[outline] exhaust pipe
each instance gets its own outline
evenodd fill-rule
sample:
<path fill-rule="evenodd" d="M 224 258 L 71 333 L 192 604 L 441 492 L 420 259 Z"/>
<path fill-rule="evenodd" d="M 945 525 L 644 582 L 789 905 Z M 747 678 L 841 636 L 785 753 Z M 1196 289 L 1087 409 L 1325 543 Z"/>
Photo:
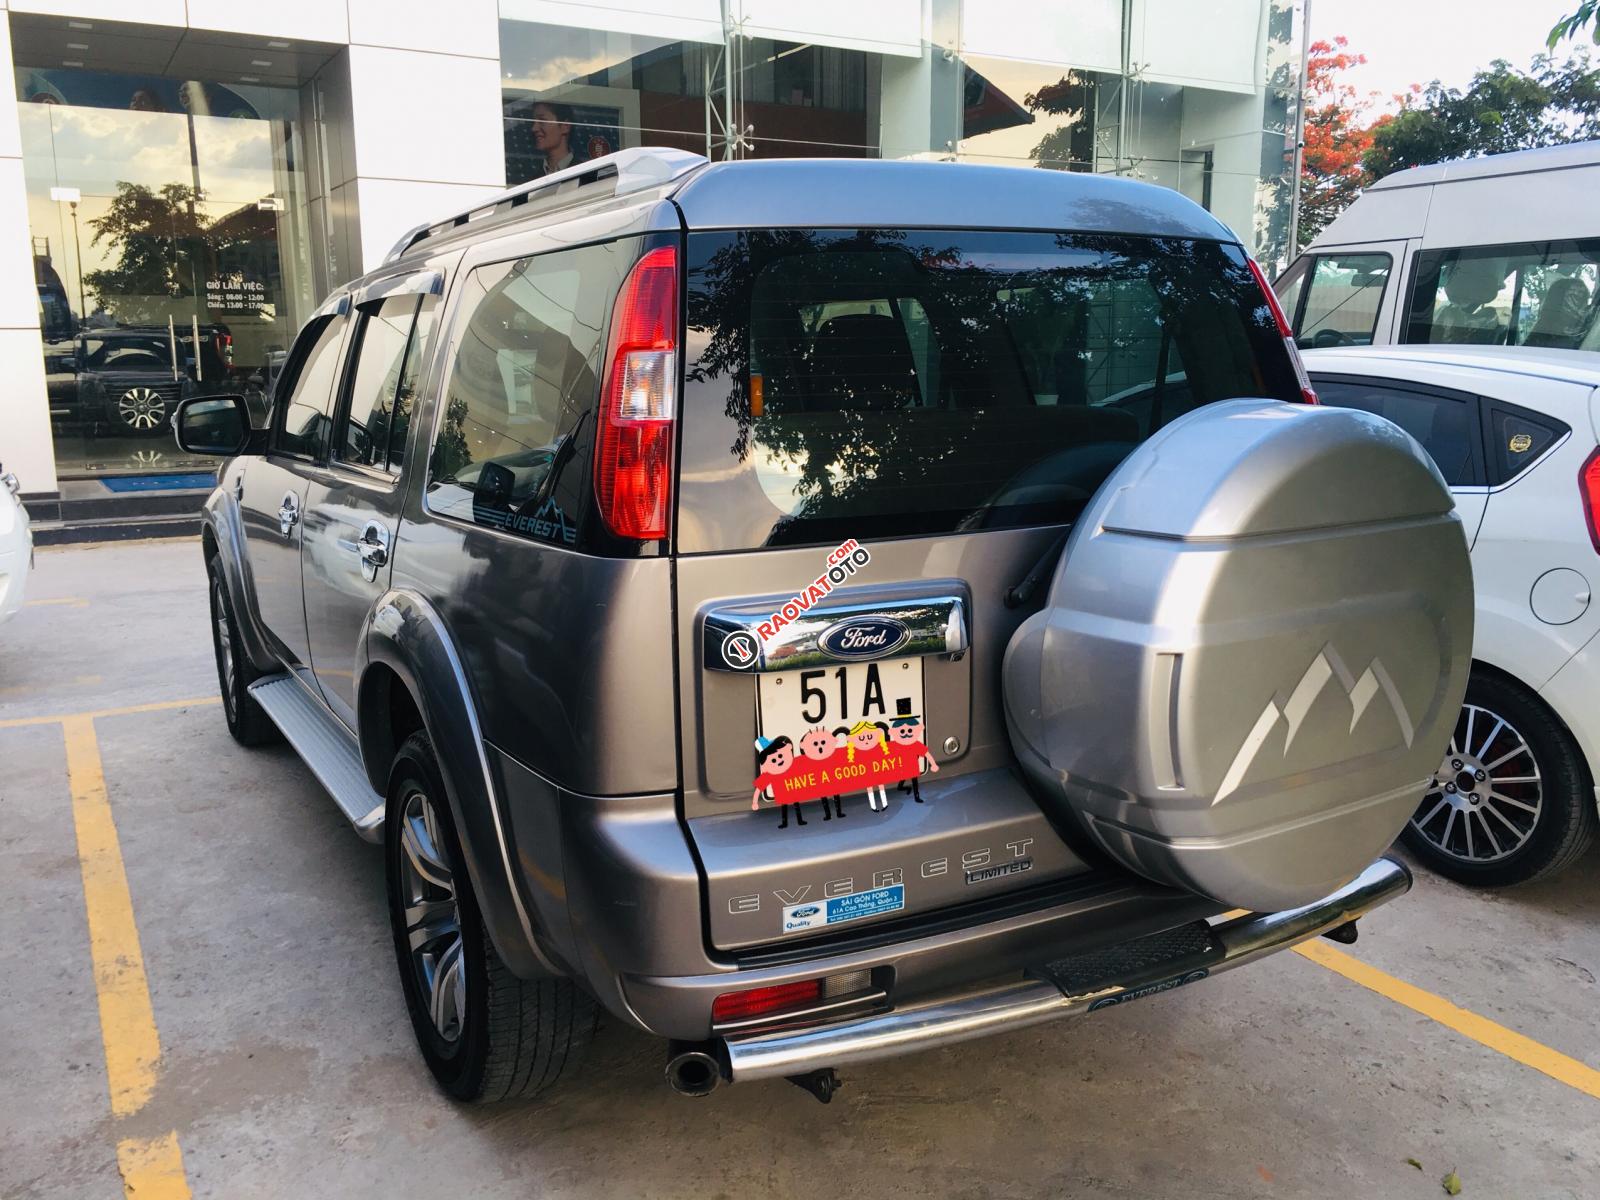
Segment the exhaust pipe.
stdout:
<path fill-rule="evenodd" d="M 724 1072 L 712 1042 L 692 1043 L 674 1041 L 669 1044 L 665 1072 L 667 1081 L 674 1091 L 684 1096 L 695 1097 L 708 1096 L 722 1083 Z"/>

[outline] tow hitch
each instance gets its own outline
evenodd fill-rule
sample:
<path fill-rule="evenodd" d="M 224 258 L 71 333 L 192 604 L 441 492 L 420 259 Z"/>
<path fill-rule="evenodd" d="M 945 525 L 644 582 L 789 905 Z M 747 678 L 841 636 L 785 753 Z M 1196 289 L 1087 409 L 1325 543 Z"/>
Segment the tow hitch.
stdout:
<path fill-rule="evenodd" d="M 824 1104 L 830 1103 L 834 1093 L 842 1087 L 842 1082 L 833 1068 L 823 1068 L 804 1073 L 787 1076 L 788 1081 L 811 1094 L 820 1102 Z"/>

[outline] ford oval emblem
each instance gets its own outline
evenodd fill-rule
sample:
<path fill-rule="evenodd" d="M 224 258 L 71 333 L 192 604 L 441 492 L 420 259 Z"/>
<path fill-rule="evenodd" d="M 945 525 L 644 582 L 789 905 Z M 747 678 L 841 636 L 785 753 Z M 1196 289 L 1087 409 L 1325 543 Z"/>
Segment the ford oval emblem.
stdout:
<path fill-rule="evenodd" d="M 790 915 L 794 918 L 805 918 L 817 915 L 820 911 L 819 906 L 811 905 L 795 909 Z"/>
<path fill-rule="evenodd" d="M 847 660 L 863 660 L 887 656 L 906 643 L 911 635 L 909 628 L 897 619 L 876 616 L 865 616 L 840 621 L 827 628 L 819 637 L 818 644 L 824 653 L 836 659 Z"/>

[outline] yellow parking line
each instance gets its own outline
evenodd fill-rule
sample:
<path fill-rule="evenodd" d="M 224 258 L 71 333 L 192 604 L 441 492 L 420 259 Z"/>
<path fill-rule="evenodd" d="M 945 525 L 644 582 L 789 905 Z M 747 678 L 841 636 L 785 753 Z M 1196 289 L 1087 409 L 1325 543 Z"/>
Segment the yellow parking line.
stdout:
<path fill-rule="evenodd" d="M 191 1196 L 175 1131 L 153 1139 L 125 1139 L 118 1143 L 118 1166 L 124 1181 L 125 1197 L 131 1199 L 180 1200 Z"/>
<path fill-rule="evenodd" d="M 102 762 L 91 716 L 75 716 L 62 719 L 67 765 L 112 1112 L 119 1118 L 138 1112 L 153 1095 L 161 1051 L 120 844 L 107 797 Z M 174 1200 L 190 1196 L 175 1133 L 148 1142 L 127 1139 L 117 1147 L 128 1198 Z"/>
<path fill-rule="evenodd" d="M 1293 948 L 1302 956 L 1443 1025 L 1480 1044 L 1590 1096 L 1600 1100 L 1600 1071 L 1431 993 L 1370 966 L 1324 942 L 1307 942 Z"/>
<path fill-rule="evenodd" d="M 60 598 L 42 598 L 24 601 L 24 607 L 43 606 L 55 606 L 84 607 L 89 605 L 90 601 L 84 598 L 74 597 L 62 597 Z"/>
<path fill-rule="evenodd" d="M 121 707 L 91 710 L 76 713 L 56 714 L 0 720 L 0 729 L 70 722 L 81 719 L 86 720 L 217 704 L 221 698 L 217 696 L 154 702 Z"/>

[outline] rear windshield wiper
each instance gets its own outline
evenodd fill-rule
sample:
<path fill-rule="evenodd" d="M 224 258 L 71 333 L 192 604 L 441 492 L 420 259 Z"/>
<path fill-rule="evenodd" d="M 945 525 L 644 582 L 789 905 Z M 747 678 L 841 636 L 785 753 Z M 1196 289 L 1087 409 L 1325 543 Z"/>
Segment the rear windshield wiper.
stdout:
<path fill-rule="evenodd" d="M 1071 530 L 1070 526 L 1054 539 L 1046 551 L 1037 561 L 1027 575 L 1004 594 L 1004 603 L 1007 608 L 1018 608 L 1028 603 L 1045 575 L 1053 570 Z"/>

